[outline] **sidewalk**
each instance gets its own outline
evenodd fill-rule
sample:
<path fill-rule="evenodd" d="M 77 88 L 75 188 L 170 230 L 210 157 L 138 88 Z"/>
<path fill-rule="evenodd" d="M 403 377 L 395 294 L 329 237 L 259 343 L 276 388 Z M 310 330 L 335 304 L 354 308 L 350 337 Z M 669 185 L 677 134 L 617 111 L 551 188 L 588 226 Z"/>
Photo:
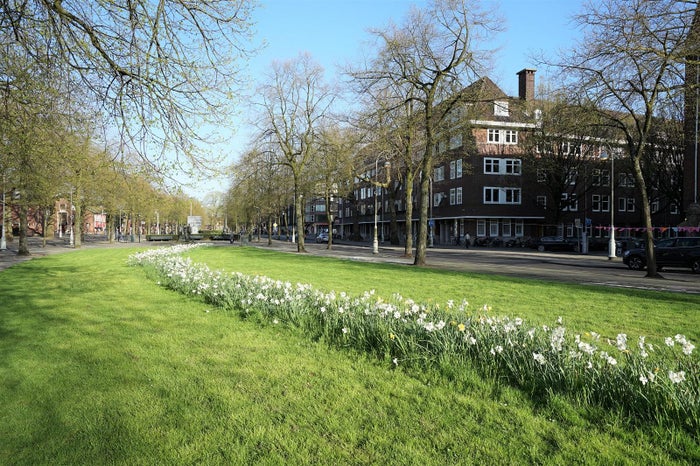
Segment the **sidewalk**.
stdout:
<path fill-rule="evenodd" d="M 139 246 L 138 242 L 115 242 L 110 243 L 105 236 L 101 235 L 95 236 L 88 235 L 82 243 L 80 248 L 77 249 L 70 245 L 69 236 L 47 238 L 45 245 L 43 237 L 28 237 L 28 247 L 30 254 L 29 256 L 21 256 L 17 254 L 20 239 L 16 238 L 6 243 L 7 250 L 0 250 L 0 271 L 18 263 L 36 258 L 58 253 L 66 253 L 82 249 L 87 249 L 99 247 L 125 247 L 129 246 L 134 247 Z M 145 246 L 151 243 L 141 242 Z"/>

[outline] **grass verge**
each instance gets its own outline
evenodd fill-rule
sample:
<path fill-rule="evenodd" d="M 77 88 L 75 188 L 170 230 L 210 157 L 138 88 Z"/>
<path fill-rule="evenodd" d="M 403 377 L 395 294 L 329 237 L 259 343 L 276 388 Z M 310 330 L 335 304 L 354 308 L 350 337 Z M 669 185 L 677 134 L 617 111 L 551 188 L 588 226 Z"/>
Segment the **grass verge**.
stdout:
<path fill-rule="evenodd" d="M 617 416 L 576 410 L 558 396 L 538 405 L 516 390 L 486 382 L 472 374 L 464 374 L 458 383 L 449 383 L 433 372 L 412 376 L 361 357 L 311 342 L 294 333 L 276 326 L 257 327 L 254 323 L 158 287 L 139 269 L 125 267 L 128 249 L 83 251 L 29 261 L 0 273 L 0 361 L 0 439 L 0 463 L 5 464 L 333 464 L 521 464 L 525 463 L 638 464 L 688 464 L 700 460 L 697 439 L 680 432 L 653 429 L 630 429 Z M 344 267 L 324 261 L 321 275 L 330 276 Z M 245 256 L 221 258 L 242 263 Z M 276 262 L 283 274 L 284 258 Z M 250 250 L 251 262 L 261 263 Z"/>

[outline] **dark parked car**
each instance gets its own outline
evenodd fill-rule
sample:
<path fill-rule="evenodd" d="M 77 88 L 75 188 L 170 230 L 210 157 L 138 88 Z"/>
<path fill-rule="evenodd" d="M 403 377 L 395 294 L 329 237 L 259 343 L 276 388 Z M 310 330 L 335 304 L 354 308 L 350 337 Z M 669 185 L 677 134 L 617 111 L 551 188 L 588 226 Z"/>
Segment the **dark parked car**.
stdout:
<path fill-rule="evenodd" d="M 689 268 L 695 273 L 700 273 L 700 237 L 680 237 L 661 240 L 655 244 L 655 252 L 657 268 L 660 270 L 665 267 L 670 267 Z M 646 266 L 646 250 L 643 248 L 636 248 L 626 251 L 623 255 L 623 261 L 631 270 L 643 270 Z"/>
<path fill-rule="evenodd" d="M 533 242 L 531 246 L 541 252 L 546 251 L 576 251 L 578 247 L 578 240 L 575 238 L 567 238 L 560 236 L 544 236 Z"/>

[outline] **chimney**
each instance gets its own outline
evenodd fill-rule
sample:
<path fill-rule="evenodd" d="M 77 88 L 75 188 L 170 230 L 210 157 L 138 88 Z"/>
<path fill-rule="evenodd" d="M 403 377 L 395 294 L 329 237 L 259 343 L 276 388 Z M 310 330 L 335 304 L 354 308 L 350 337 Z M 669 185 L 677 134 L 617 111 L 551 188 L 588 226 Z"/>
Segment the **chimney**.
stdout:
<path fill-rule="evenodd" d="M 528 69 L 526 68 L 517 73 L 519 80 L 519 97 L 521 100 L 530 101 L 534 100 L 535 94 L 535 69 Z"/>

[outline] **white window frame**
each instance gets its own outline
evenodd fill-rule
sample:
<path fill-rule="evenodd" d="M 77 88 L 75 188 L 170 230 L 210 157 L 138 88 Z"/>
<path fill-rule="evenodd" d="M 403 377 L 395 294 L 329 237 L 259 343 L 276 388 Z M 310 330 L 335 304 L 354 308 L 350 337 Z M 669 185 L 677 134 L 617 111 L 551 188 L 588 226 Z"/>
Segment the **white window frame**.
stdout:
<path fill-rule="evenodd" d="M 505 237 L 511 237 L 512 235 L 512 220 L 509 218 L 506 218 L 502 219 L 502 236 Z"/>
<path fill-rule="evenodd" d="M 511 175 L 515 175 L 520 176 L 522 172 L 522 159 L 505 159 L 505 166 L 506 174 Z"/>
<path fill-rule="evenodd" d="M 501 159 L 495 158 L 484 158 L 484 174 L 500 174 Z"/>
<path fill-rule="evenodd" d="M 578 198 L 576 193 L 562 193 L 561 200 L 562 198 L 562 203 L 568 203 L 569 200 L 571 200 L 571 205 L 567 205 L 567 206 L 562 208 L 562 212 L 574 212 L 578 211 Z"/>
<path fill-rule="evenodd" d="M 477 237 L 482 237 L 486 236 L 486 220 L 484 219 L 477 219 L 477 226 L 476 233 Z"/>
<path fill-rule="evenodd" d="M 489 236 L 494 237 L 495 237 L 499 236 L 499 223 L 498 219 L 490 219 L 489 222 Z"/>
<path fill-rule="evenodd" d="M 632 212 L 632 213 L 636 211 L 636 202 L 635 198 L 631 197 L 619 197 L 618 200 L 618 211 L 621 212 Z"/>
<path fill-rule="evenodd" d="M 515 221 L 515 226 L 514 224 L 515 230 L 515 235 L 516 237 L 520 237 L 524 236 L 524 221 L 521 219 Z"/>
<path fill-rule="evenodd" d="M 456 203 L 457 205 L 461 205 L 463 202 L 463 189 L 462 187 L 458 187 L 457 189 L 456 187 Z"/>
<path fill-rule="evenodd" d="M 483 195 L 482 199 L 484 204 L 520 205 L 522 203 L 521 188 L 507 187 L 495 187 L 485 186 L 483 189 Z"/>
<path fill-rule="evenodd" d="M 522 159 L 504 158 L 485 157 L 484 160 L 484 174 L 497 175 L 503 175 L 520 176 L 522 172 Z"/>
<path fill-rule="evenodd" d="M 445 167 L 441 165 L 442 166 L 435 167 L 434 172 L 434 177 L 433 177 L 435 182 L 443 181 L 445 179 L 444 176 Z"/>
<path fill-rule="evenodd" d="M 500 139 L 500 130 L 491 128 L 490 127 L 487 131 L 487 139 L 488 143 L 496 144 L 500 144 L 501 140 Z"/>
<path fill-rule="evenodd" d="M 504 144 L 512 145 L 516 145 L 518 142 L 518 131 L 516 130 L 504 130 L 503 140 Z"/>
<path fill-rule="evenodd" d="M 494 101 L 494 116 L 501 116 L 506 117 L 510 116 L 509 111 L 509 102 L 507 101 Z"/>

